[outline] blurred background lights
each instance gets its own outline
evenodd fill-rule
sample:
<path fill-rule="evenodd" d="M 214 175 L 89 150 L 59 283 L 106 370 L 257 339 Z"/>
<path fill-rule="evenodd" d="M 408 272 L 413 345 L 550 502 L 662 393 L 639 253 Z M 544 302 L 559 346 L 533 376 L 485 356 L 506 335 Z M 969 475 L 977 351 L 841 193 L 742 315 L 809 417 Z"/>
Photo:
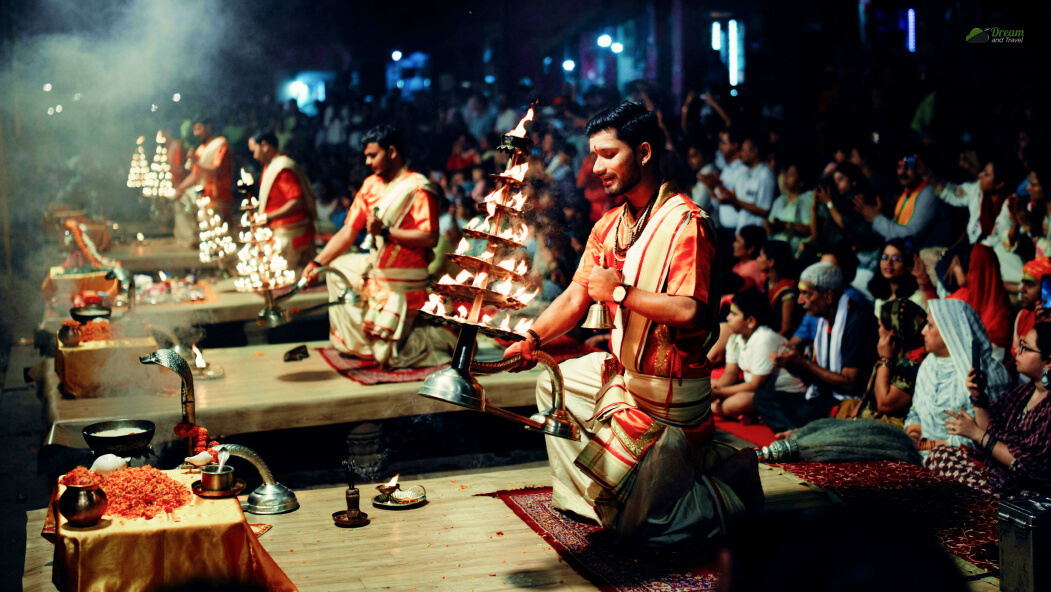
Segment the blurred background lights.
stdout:
<path fill-rule="evenodd" d="M 563 63 L 562 66 L 564 70 L 568 72 L 572 72 L 575 68 L 575 61 L 566 59 Z"/>
<path fill-rule="evenodd" d="M 606 47 L 610 47 L 612 40 L 609 34 L 604 34 L 599 36 L 597 40 L 597 44 L 601 47 L 605 48 Z"/>
<path fill-rule="evenodd" d="M 61 113 L 63 109 L 62 105 L 57 105 L 55 108 L 55 112 L 57 113 Z"/>
<path fill-rule="evenodd" d="M 615 42 L 611 44 L 610 48 L 613 53 L 621 53 L 623 50 L 623 46 L 620 42 Z"/>
<path fill-rule="evenodd" d="M 48 115 L 53 115 L 55 111 L 53 107 L 49 107 L 47 113 L 48 111 Z"/>
<path fill-rule="evenodd" d="M 53 88 L 51 83 L 45 83 L 43 86 L 43 91 L 46 92 L 50 92 Z"/>
<path fill-rule="evenodd" d="M 391 55 L 392 60 L 396 62 L 401 60 L 402 56 L 403 56 L 402 52 L 398 50 L 394 50 Z"/>
<path fill-rule="evenodd" d="M 181 94 L 179 93 L 174 93 L 172 99 L 175 102 L 179 102 L 181 99 Z"/>

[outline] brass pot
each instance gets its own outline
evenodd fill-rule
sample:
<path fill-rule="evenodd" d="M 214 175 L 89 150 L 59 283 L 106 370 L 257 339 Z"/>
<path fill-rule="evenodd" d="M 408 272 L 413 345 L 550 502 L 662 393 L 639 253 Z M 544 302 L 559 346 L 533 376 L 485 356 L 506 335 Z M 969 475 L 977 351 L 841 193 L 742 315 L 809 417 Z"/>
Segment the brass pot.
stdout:
<path fill-rule="evenodd" d="M 104 491 L 97 485 L 87 485 L 83 486 L 68 486 L 58 500 L 58 508 L 61 515 L 65 517 L 71 526 L 81 528 L 93 526 L 99 522 L 107 509 L 108 503 Z"/>
<path fill-rule="evenodd" d="M 66 347 L 75 347 L 79 345 L 81 338 L 79 328 L 66 325 L 64 325 L 59 329 L 58 336 L 59 341 Z"/>

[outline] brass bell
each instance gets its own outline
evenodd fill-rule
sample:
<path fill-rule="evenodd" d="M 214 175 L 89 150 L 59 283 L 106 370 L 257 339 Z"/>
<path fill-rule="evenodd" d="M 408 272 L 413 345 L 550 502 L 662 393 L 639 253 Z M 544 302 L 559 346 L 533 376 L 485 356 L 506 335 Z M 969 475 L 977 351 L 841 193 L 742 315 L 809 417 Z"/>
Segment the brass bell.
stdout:
<path fill-rule="evenodd" d="M 614 320 L 608 308 L 604 303 L 598 302 L 594 302 L 589 308 L 586 318 L 581 328 L 596 330 L 611 330 L 615 327 Z"/>

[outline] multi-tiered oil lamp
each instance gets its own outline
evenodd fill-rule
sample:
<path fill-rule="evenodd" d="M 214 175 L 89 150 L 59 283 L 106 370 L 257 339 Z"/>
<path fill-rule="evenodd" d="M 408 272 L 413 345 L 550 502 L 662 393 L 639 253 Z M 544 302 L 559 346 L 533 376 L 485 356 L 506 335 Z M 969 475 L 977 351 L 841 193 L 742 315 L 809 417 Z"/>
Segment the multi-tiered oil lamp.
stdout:
<path fill-rule="evenodd" d="M 526 286 L 527 261 L 510 255 L 524 248 L 529 229 L 522 220 L 526 198 L 521 189 L 528 166 L 528 156 L 533 142 L 526 137 L 525 123 L 533 117 L 531 110 L 512 132 L 504 135 L 498 149 L 510 155 L 505 172 L 493 176 L 498 188 L 485 198 L 487 216 L 482 223 L 468 226 L 461 231 L 466 237 L 486 242 L 486 250 L 478 256 L 468 255 L 470 244 L 464 239 L 455 253 L 447 256 L 464 270 L 455 278 L 446 275 L 431 287 L 433 291 L 421 314 L 439 323 L 458 326 L 459 332 L 451 367 L 430 375 L 418 394 L 478 411 L 482 411 L 524 424 L 526 428 L 573 440 L 579 439 L 578 428 L 564 411 L 562 376 L 554 359 L 544 352 L 535 352 L 539 363 L 545 367 L 552 379 L 553 407 L 526 418 L 487 403 L 483 389 L 472 374 L 494 374 L 517 366 L 521 361 L 520 354 L 499 362 L 484 363 L 473 361 L 478 333 L 513 341 L 523 340 L 532 323 L 531 319 L 522 319 L 511 329 L 511 312 L 523 308 L 540 291 Z M 485 310 L 495 309 L 504 313 L 501 323 Z M 498 255 L 506 257 L 497 264 Z"/>

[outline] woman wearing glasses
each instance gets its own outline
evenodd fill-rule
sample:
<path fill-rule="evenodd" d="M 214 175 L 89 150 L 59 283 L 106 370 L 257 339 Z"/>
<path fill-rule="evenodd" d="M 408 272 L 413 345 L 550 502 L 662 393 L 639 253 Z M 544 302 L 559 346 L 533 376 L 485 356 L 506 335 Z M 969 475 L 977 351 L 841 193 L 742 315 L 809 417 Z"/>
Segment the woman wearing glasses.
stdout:
<path fill-rule="evenodd" d="M 926 310 L 928 300 L 937 298 L 923 265 L 915 254 L 909 242 L 905 239 L 893 239 L 884 243 L 880 250 L 879 266 L 878 271 L 869 282 L 868 289 L 875 299 L 875 313 L 878 319 L 884 304 L 897 299 L 908 299 Z"/>
<path fill-rule="evenodd" d="M 1020 342 L 1016 359 L 1018 371 L 1029 378 L 1029 382 L 1015 387 L 992 399 L 993 389 L 987 387 L 983 376 L 973 370 L 969 373 L 967 385 L 974 411 L 973 415 L 963 410 L 945 410 L 950 417 L 944 421 L 948 433 L 971 439 L 982 453 L 980 459 L 960 462 L 949 473 L 955 478 L 984 491 L 1001 496 L 1007 496 L 1051 493 L 1051 404 L 1048 400 L 1048 387 L 1051 382 L 1051 323 L 1038 323 Z M 933 450 L 928 460 L 928 467 L 936 454 Z"/>

